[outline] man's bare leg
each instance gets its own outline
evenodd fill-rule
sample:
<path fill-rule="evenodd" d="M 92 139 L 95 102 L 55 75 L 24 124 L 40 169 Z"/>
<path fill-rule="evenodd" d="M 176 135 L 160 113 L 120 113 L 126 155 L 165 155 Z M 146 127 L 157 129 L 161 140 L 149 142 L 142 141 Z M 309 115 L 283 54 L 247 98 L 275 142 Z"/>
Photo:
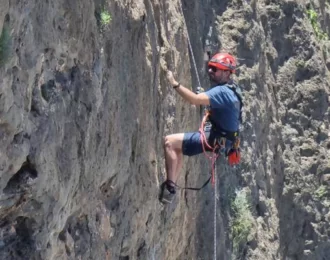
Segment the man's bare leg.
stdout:
<path fill-rule="evenodd" d="M 167 180 L 169 180 L 175 183 L 176 182 L 179 175 L 179 173 L 181 169 L 183 161 L 182 148 L 182 144 L 184 135 L 185 134 L 182 133 L 178 134 L 174 134 L 166 136 L 164 140 L 165 160 L 166 171 L 167 175 Z"/>
<path fill-rule="evenodd" d="M 179 178 L 181 169 L 182 169 L 183 162 L 183 158 L 182 149 L 181 150 L 178 154 L 177 152 L 178 158 L 178 159 L 176 171 L 175 180 L 174 182 L 176 183 L 178 178 Z"/>
<path fill-rule="evenodd" d="M 182 146 L 184 134 L 183 133 L 179 134 L 168 135 L 164 139 L 165 165 L 166 167 L 166 181 L 162 184 L 161 189 L 160 197 L 159 198 L 162 203 L 167 204 L 172 202 L 176 194 L 175 183 L 177 179 L 182 165 L 183 157 L 182 150 Z"/>

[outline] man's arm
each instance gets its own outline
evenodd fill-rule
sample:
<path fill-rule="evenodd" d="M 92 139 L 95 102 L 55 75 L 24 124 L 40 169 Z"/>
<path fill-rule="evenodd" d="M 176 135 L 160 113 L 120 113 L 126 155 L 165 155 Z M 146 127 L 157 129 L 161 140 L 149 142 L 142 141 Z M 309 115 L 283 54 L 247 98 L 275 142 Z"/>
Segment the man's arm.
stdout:
<path fill-rule="evenodd" d="M 167 77 L 170 83 L 175 89 L 181 97 L 190 103 L 194 105 L 210 105 L 210 101 L 208 96 L 204 93 L 196 94 L 187 88 L 185 87 L 180 83 L 175 80 L 172 72 L 170 71 L 167 72 Z"/>
<path fill-rule="evenodd" d="M 196 105 L 210 105 L 209 97 L 204 93 L 196 94 L 180 84 L 180 86 L 176 88 L 176 90 L 180 96 L 191 104 Z"/>

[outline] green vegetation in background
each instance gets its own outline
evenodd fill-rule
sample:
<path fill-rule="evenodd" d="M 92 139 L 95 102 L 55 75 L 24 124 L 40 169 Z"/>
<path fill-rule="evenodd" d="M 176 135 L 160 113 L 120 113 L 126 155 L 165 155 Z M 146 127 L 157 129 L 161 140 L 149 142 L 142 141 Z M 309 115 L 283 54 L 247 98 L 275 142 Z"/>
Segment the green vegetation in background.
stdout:
<path fill-rule="evenodd" d="M 4 65 L 8 60 L 10 55 L 10 43 L 11 41 L 8 27 L 4 25 L 0 37 L 0 66 Z"/>
<path fill-rule="evenodd" d="M 101 34 L 105 33 L 104 32 L 110 24 L 112 20 L 111 14 L 106 9 L 104 6 L 101 6 L 96 8 L 94 14 L 96 19 L 97 25 L 99 29 Z"/>
<path fill-rule="evenodd" d="M 102 26 L 106 26 L 106 25 L 110 24 L 111 20 L 112 20 L 111 16 L 109 12 L 105 10 L 102 10 L 100 14 L 100 21 Z"/>
<path fill-rule="evenodd" d="M 325 185 L 321 185 L 315 192 L 315 196 L 320 199 L 324 197 L 326 194 L 327 196 L 328 191 L 326 186 Z"/>
<path fill-rule="evenodd" d="M 305 68 L 306 66 L 306 62 L 303 60 L 297 60 L 295 63 L 296 67 L 301 68 Z"/>
<path fill-rule="evenodd" d="M 246 192 L 242 190 L 243 191 L 238 191 L 234 200 L 232 203 L 232 209 L 234 213 L 234 216 L 231 222 L 231 231 L 233 242 L 233 254 L 238 257 L 240 249 L 248 241 L 248 237 L 252 228 L 253 224 L 253 219 L 250 208 L 251 208 Z"/>
<path fill-rule="evenodd" d="M 318 15 L 314 9 L 312 8 L 314 7 L 309 7 L 311 8 L 306 11 L 307 13 L 308 18 L 311 23 L 311 24 L 316 35 L 319 40 L 328 40 L 329 38 L 327 34 L 328 33 L 323 32 L 323 31 L 320 27 L 319 23 L 318 22 Z"/>

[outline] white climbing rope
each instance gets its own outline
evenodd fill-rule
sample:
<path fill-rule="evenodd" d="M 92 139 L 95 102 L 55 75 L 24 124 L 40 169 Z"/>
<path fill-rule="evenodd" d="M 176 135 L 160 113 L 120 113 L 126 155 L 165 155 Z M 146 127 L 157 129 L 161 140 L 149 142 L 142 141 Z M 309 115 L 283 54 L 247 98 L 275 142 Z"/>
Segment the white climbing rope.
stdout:
<path fill-rule="evenodd" d="M 213 260 L 216 260 L 217 254 L 217 187 L 216 168 L 216 163 L 214 164 L 215 170 L 215 174 L 214 179 L 215 177 L 214 194 L 214 251 L 214 255 Z M 195 59 L 188 31 L 187 32 L 187 38 L 188 42 L 189 50 L 191 54 L 192 60 L 198 83 L 198 86 L 201 90 L 201 84 L 199 76 Z M 186 28 L 187 28 L 187 24 L 185 18 L 182 7 L 182 3 L 181 0 L 179 1 L 179 5 L 180 11 L 183 17 Z"/>
<path fill-rule="evenodd" d="M 214 258 L 212 259 L 216 260 L 217 254 L 217 231 L 216 233 L 217 225 L 217 213 L 216 215 L 217 209 L 217 178 L 216 173 L 217 171 L 216 166 L 216 162 L 215 164 L 215 174 L 214 179 L 215 177 L 214 192 Z"/>
<path fill-rule="evenodd" d="M 197 68 L 196 62 L 195 60 L 193 51 L 190 39 L 188 29 L 187 32 L 187 37 L 189 49 L 191 54 L 192 60 L 198 83 L 198 86 L 201 90 L 201 84 Z M 179 5 L 180 11 L 183 17 L 186 28 L 187 28 L 187 24 L 185 18 L 182 7 L 182 3 L 181 0 L 179 1 Z"/>
<path fill-rule="evenodd" d="M 217 254 L 217 208 L 217 188 L 216 167 L 216 163 L 214 164 L 215 170 L 215 174 L 214 179 L 215 177 L 214 194 L 214 251 L 214 255 L 213 260 L 216 260 Z M 192 59 L 193 64 L 197 79 L 198 83 L 198 86 L 201 90 L 201 84 L 194 55 L 190 39 L 188 29 L 187 32 L 187 36 L 188 44 Z M 187 29 L 187 24 L 185 18 L 182 7 L 182 3 L 181 0 L 179 1 L 179 5 L 180 11 L 183 17 L 186 27 Z"/>

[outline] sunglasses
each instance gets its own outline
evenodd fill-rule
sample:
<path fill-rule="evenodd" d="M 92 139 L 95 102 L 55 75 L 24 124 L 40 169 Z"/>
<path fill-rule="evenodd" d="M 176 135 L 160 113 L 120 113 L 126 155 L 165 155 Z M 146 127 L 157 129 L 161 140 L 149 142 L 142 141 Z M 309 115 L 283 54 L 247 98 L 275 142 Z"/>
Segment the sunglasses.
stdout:
<path fill-rule="evenodd" d="M 214 66 L 209 66 L 207 67 L 213 71 L 211 72 L 215 72 L 214 73 L 218 70 L 221 70 Z"/>

